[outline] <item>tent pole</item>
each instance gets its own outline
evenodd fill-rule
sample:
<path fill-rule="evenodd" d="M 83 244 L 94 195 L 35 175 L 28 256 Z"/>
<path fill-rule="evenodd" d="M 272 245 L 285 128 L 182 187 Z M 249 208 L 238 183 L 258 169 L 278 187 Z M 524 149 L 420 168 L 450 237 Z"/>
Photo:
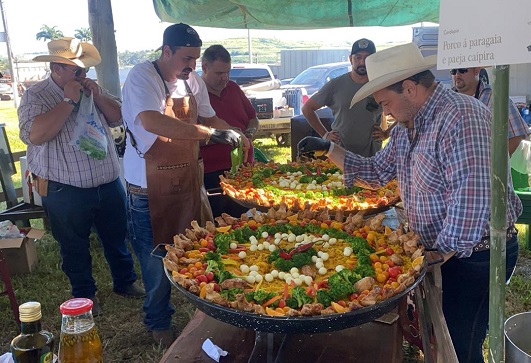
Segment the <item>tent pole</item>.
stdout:
<path fill-rule="evenodd" d="M 251 36 L 250 29 L 247 29 L 248 37 L 248 49 L 249 63 L 251 64 L 253 63 L 252 58 L 252 47 Z"/>
<path fill-rule="evenodd" d="M 488 362 L 495 363 L 505 362 L 504 347 L 504 331 L 506 256 L 506 234 L 508 159 L 508 106 L 509 94 L 508 90 L 509 78 L 509 65 L 494 66 L 493 104 L 492 117 L 491 188 L 490 252 L 490 270 L 489 321 L 489 339 Z"/>

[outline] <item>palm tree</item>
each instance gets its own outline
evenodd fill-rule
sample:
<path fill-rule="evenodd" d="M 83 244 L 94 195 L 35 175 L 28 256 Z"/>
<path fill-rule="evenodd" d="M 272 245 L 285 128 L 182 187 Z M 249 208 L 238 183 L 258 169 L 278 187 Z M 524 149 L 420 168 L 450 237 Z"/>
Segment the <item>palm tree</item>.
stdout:
<path fill-rule="evenodd" d="M 62 31 L 61 31 L 55 28 L 58 26 L 49 27 L 51 26 L 43 25 L 40 30 L 42 30 L 36 34 L 36 39 L 45 41 L 60 38 L 64 36 Z"/>
<path fill-rule="evenodd" d="M 92 36 L 90 28 L 81 28 L 75 30 L 75 38 L 79 39 L 84 42 L 87 42 L 92 41 Z"/>

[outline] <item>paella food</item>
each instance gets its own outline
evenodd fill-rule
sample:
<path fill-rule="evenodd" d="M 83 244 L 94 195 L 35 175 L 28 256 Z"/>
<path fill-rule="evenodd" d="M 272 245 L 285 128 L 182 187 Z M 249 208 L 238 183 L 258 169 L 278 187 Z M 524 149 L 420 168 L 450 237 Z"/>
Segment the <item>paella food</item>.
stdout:
<path fill-rule="evenodd" d="M 282 203 L 295 210 L 302 209 L 306 204 L 313 210 L 321 210 L 325 208 L 334 210 L 353 211 L 377 209 L 394 204 L 400 199 L 396 180 L 392 181 L 384 187 L 377 190 L 366 189 L 356 186 L 348 188 L 344 186 L 343 175 L 340 169 L 330 162 L 318 159 L 307 162 L 295 162 L 284 164 L 280 164 L 272 162 L 242 166 L 238 172 L 233 174 L 228 173 L 224 176 L 220 176 L 220 184 L 224 193 L 237 200 L 254 206 L 269 207 L 277 207 Z"/>
<path fill-rule="evenodd" d="M 400 293 L 413 283 L 422 270 L 424 263 L 423 247 L 419 243 L 419 236 L 412 232 L 404 233 L 400 227 L 395 231 L 381 224 L 386 215 L 380 214 L 367 219 L 360 213 L 343 218 L 341 211 L 336 211 L 335 219 L 331 220 L 329 211 L 317 212 L 306 209 L 294 213 L 283 205 L 276 209 L 272 208 L 265 214 L 252 209 L 238 219 L 225 214 L 216 218 L 218 228 L 211 221 L 203 228 L 194 221 L 186 233 L 175 236 L 173 245 L 166 245 L 167 254 L 163 260 L 174 281 L 189 292 L 212 303 L 248 312 L 273 316 L 310 316 L 343 313 L 375 305 Z"/>

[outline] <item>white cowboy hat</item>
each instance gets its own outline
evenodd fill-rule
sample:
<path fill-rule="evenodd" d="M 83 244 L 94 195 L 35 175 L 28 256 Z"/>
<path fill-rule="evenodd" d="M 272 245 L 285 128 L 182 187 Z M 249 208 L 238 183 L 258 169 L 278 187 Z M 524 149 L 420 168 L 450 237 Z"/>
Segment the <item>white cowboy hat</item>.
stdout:
<path fill-rule="evenodd" d="M 92 44 L 81 42 L 78 38 L 64 37 L 54 40 L 50 40 L 48 44 L 49 55 L 43 55 L 33 58 L 33 61 L 42 62 L 50 62 L 73 65 L 84 68 L 95 66 L 102 62 L 99 52 Z"/>
<path fill-rule="evenodd" d="M 350 107 L 372 94 L 380 90 L 393 84 L 406 79 L 418 73 L 428 70 L 436 65 L 436 55 L 424 57 L 418 48 L 414 43 L 409 43 L 393 47 L 374 53 L 366 58 L 366 66 L 369 82 L 364 85 L 357 91 L 352 100 Z"/>

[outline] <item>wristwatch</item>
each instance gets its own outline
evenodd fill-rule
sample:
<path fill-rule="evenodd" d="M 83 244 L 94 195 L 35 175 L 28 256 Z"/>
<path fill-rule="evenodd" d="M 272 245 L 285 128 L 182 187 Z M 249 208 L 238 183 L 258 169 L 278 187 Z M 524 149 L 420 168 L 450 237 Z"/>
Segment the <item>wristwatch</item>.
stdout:
<path fill-rule="evenodd" d="M 71 99 L 67 97 L 66 97 L 62 100 L 65 102 L 66 102 L 71 105 L 75 107 L 79 104 L 78 103 Z"/>

